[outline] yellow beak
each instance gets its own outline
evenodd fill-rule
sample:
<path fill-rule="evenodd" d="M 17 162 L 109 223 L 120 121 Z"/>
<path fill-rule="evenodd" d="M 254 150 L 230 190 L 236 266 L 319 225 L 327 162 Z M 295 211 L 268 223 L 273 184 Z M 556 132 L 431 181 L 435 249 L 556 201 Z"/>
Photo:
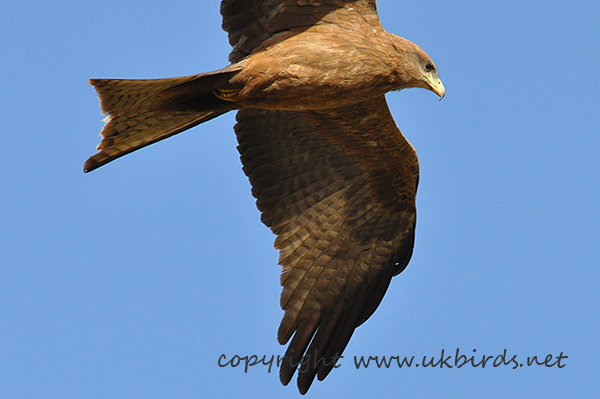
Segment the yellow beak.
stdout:
<path fill-rule="evenodd" d="M 445 94 L 445 88 L 443 84 L 439 78 L 433 78 L 429 75 L 423 72 L 423 76 L 428 80 L 430 86 L 430 90 L 437 94 L 440 98 L 440 100 L 444 98 Z"/>

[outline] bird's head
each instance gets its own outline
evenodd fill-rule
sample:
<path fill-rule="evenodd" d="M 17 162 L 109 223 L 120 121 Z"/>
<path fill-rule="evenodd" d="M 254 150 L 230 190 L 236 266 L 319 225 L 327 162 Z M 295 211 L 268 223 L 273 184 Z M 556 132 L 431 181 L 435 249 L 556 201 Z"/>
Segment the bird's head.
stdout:
<path fill-rule="evenodd" d="M 440 101 L 445 95 L 445 88 L 441 80 L 438 76 L 438 72 L 436 66 L 427 55 L 426 59 L 420 61 L 421 70 L 420 70 L 422 77 L 423 75 L 424 80 L 421 80 L 423 84 L 421 87 L 425 88 L 432 91 L 440 97 Z"/>
<path fill-rule="evenodd" d="M 397 37 L 393 44 L 398 54 L 398 74 L 404 86 L 401 88 L 418 87 L 430 90 L 439 96 L 441 101 L 445 94 L 445 88 L 438 75 L 438 71 L 434 63 L 428 55 L 419 47 L 415 44 L 401 37 Z"/>

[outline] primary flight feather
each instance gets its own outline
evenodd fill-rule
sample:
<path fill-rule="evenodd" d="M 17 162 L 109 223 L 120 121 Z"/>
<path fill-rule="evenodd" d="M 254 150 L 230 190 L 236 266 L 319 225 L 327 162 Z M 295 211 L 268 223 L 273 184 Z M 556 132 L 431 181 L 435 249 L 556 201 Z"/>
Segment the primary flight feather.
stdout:
<path fill-rule="evenodd" d="M 217 71 L 178 78 L 141 80 L 109 79 L 90 79 L 98 92 L 103 112 L 109 115 L 97 153 L 87 160 L 83 169 L 88 172 L 133 151 L 183 131 L 232 110 L 238 110 L 235 128 L 244 172 L 249 177 L 263 221 L 277 236 L 275 246 L 280 252 L 283 318 L 277 335 L 281 345 L 290 342 L 280 369 L 280 380 L 286 385 L 297 372 L 299 392 L 306 393 L 315 377 L 322 381 L 335 365 L 357 327 L 371 316 L 384 296 L 392 277 L 404 270 L 412 255 L 416 217 L 415 199 L 419 172 L 416 152 L 397 127 L 387 106 L 384 93 L 414 87 L 429 89 L 442 98 L 446 92 L 431 58 L 414 43 L 384 31 L 379 21 L 374 0 L 222 0 L 223 27 L 233 48 L 229 58 L 230 65 Z"/>

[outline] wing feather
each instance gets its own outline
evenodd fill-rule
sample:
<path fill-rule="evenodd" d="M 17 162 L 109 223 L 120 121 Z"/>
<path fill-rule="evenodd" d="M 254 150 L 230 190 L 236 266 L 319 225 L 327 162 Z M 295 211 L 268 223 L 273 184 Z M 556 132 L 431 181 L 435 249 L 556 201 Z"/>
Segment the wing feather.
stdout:
<path fill-rule="evenodd" d="M 278 333 L 278 342 L 289 345 L 280 372 L 281 381 L 287 385 L 296 369 L 300 370 L 298 382 L 301 393 L 306 391 L 316 376 L 321 380 L 332 370 L 331 360 L 342 353 L 356 327 L 369 318 L 381 301 L 392 277 L 405 268 L 412 253 L 416 217 L 415 198 L 418 179 L 418 161 L 414 150 L 395 125 L 384 97 L 364 101 L 355 106 L 322 112 L 278 111 L 243 109 L 239 111 L 235 128 L 244 170 L 250 180 L 264 222 L 277 235 L 275 246 L 280 252 L 279 263 L 282 267 L 281 283 L 283 287 L 280 303 L 285 312 Z M 311 355 L 314 363 L 306 364 L 307 355 Z"/>
<path fill-rule="evenodd" d="M 232 51 L 229 56 L 229 62 L 234 63 L 247 57 L 255 49 L 278 33 L 300 28 L 306 28 L 324 22 L 342 25 L 351 25 L 358 18 L 370 24 L 381 26 L 376 12 L 376 0 L 231 0 L 222 0 L 221 5 L 221 12 L 223 19 L 222 27 L 227 32 Z M 348 14 L 347 9 L 352 9 L 352 15 Z"/>

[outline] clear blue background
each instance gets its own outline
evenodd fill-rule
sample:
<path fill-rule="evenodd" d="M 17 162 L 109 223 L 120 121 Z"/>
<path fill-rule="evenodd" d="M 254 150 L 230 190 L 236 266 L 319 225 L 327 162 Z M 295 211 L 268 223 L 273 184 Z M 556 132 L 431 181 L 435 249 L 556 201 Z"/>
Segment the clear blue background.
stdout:
<path fill-rule="evenodd" d="M 93 88 L 85 82 L 91 77 L 168 77 L 212 70 L 226 65 L 229 48 L 216 1 L 23 1 L 0 4 L 0 365 L 0 398 L 100 398 L 299 397 L 295 386 L 281 387 L 277 373 L 259 365 L 250 369 L 217 367 L 219 355 L 281 355 L 284 349 L 276 343 L 276 331 L 283 312 L 279 309 L 279 271 L 272 233 L 262 225 L 237 155 L 233 113 L 130 155 L 87 175 L 81 167 L 98 143 L 103 122 Z M 503 398 L 508 397 L 591 397 L 599 392 L 600 138 L 600 7 L 597 1 L 426 2 L 381 0 L 378 8 L 385 28 L 418 43 L 435 60 L 448 93 L 443 102 L 423 89 L 389 94 L 387 98 L 397 123 L 419 153 L 421 165 L 416 246 L 411 264 L 392 284 L 376 314 L 355 332 L 339 368 L 308 392 L 311 397 Z M 523 362 L 527 356 L 566 355 L 565 367 L 429 368 L 355 370 L 351 357 L 363 355 L 438 356 L 456 350 L 496 356 L 506 350 Z"/>

